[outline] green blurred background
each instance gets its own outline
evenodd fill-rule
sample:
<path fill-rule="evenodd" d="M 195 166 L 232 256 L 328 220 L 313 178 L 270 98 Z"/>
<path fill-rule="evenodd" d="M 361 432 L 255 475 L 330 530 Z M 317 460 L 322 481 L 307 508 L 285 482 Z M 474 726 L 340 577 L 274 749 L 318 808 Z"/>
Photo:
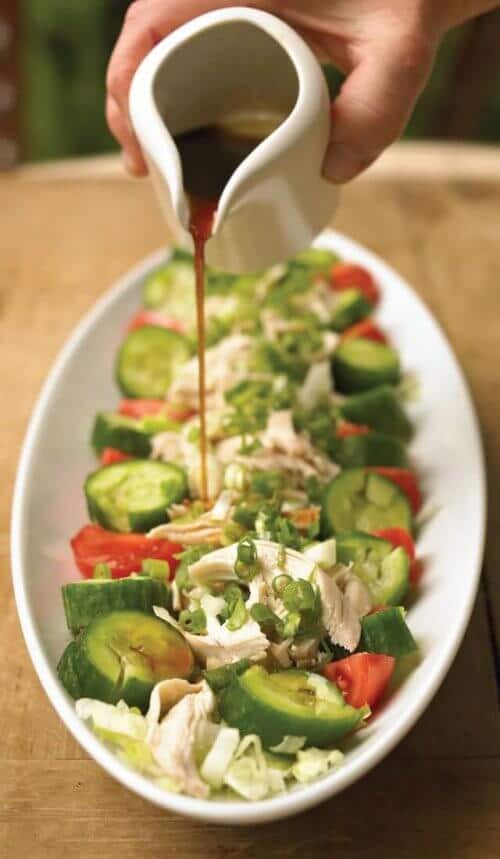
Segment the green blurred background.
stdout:
<path fill-rule="evenodd" d="M 21 156 L 23 160 L 40 160 L 98 153 L 115 149 L 115 144 L 107 130 L 104 117 L 104 84 L 106 65 L 129 1 L 123 0 L 22 0 L 19 7 L 20 19 L 19 58 L 22 96 L 19 116 Z M 500 88 L 499 71 L 500 39 L 499 12 L 494 12 L 451 33 L 443 44 L 430 82 L 419 102 L 406 132 L 407 137 L 416 138 L 429 137 L 473 139 L 487 141 L 500 141 Z M 338 76 L 331 70 L 328 78 L 334 90 L 338 84 Z"/>

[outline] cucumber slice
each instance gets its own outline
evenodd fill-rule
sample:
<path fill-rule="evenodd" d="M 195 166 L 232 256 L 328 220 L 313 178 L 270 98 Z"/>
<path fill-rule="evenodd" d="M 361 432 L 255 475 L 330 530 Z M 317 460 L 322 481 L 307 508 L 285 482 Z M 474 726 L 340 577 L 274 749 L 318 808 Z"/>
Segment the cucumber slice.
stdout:
<path fill-rule="evenodd" d="M 365 466 L 389 466 L 403 468 L 408 467 L 408 459 L 405 447 L 400 440 L 391 436 L 376 432 L 372 432 L 365 435 L 355 435 L 335 440 L 332 450 L 334 460 L 344 468 L 355 468 Z"/>
<path fill-rule="evenodd" d="M 262 666 L 253 666 L 232 681 L 222 694 L 219 704 L 221 716 L 230 725 L 237 728 L 244 734 L 258 734 L 266 748 L 279 744 L 286 735 L 306 736 L 306 744 L 321 747 L 331 745 L 357 726 L 367 711 L 348 706 L 337 687 L 324 678 L 311 673 L 292 669 L 269 674 Z"/>
<path fill-rule="evenodd" d="M 364 617 L 361 622 L 362 632 L 358 650 L 389 655 L 398 658 L 418 650 L 417 645 L 409 628 L 405 621 L 404 610 L 401 606 L 395 606 Z"/>
<path fill-rule="evenodd" d="M 354 530 L 371 532 L 390 527 L 400 527 L 412 532 L 413 528 L 413 519 L 409 501 L 399 487 L 384 477 L 359 468 L 344 470 L 326 486 L 323 498 L 322 523 L 325 536 Z"/>
<path fill-rule="evenodd" d="M 176 431 L 180 428 L 180 424 L 161 414 L 148 417 L 140 420 L 115 413 L 97 413 L 90 442 L 98 455 L 108 446 L 138 458 L 147 458 L 152 452 L 151 437 L 158 433 L 168 431 Z"/>
<path fill-rule="evenodd" d="M 336 539 L 337 559 L 342 564 L 352 564 L 352 571 L 366 584 L 370 591 L 375 605 L 397 605 L 402 602 L 407 592 L 409 584 L 409 560 L 406 552 L 401 548 L 394 549 L 392 543 L 367 533 L 355 532 L 339 534 Z"/>
<path fill-rule="evenodd" d="M 82 696 L 81 687 L 77 672 L 78 650 L 78 646 L 77 642 L 73 641 L 68 644 L 61 657 L 57 666 L 57 673 L 62 684 L 70 696 L 76 700 Z"/>
<path fill-rule="evenodd" d="M 338 294 L 338 298 L 335 307 L 331 322 L 331 326 L 335 332 L 342 332 L 347 328 L 365 318 L 370 314 L 372 307 L 366 298 L 360 290 L 354 288 L 344 290 Z"/>
<path fill-rule="evenodd" d="M 62 597 L 68 629 L 76 635 L 97 616 L 117 610 L 133 609 L 151 613 L 154 605 L 168 608 L 170 599 L 169 589 L 166 582 L 147 576 L 133 576 L 128 578 L 118 579 L 87 579 L 66 584 L 62 588 Z"/>
<path fill-rule="evenodd" d="M 202 672 L 204 678 L 214 693 L 218 694 L 231 683 L 233 679 L 241 674 L 251 666 L 250 660 L 246 658 L 242 658 L 236 662 L 232 663 L 208 670 Z"/>
<path fill-rule="evenodd" d="M 117 382 L 122 392 L 129 397 L 152 399 L 160 399 L 165 396 L 175 373 L 176 368 L 185 363 L 191 356 L 190 340 L 181 333 L 159 326 L 147 325 L 131 331 L 124 341 L 118 353 L 115 371 Z"/>
<path fill-rule="evenodd" d="M 121 698 L 130 706 L 137 706 L 144 712 L 147 708 L 150 694 L 154 685 L 161 680 L 172 678 L 189 678 L 194 668 L 194 657 L 190 647 L 181 634 L 171 626 L 154 616 L 136 611 L 118 611 L 95 618 L 90 624 L 77 642 L 77 652 L 75 659 L 82 696 L 116 704 Z"/>
<path fill-rule="evenodd" d="M 179 467 L 171 463 L 152 460 L 132 460 L 104 467 L 97 470 L 88 477 L 85 484 L 85 492 L 90 519 L 109 529 L 122 532 L 136 531 L 144 532 L 168 520 L 166 509 L 173 503 L 183 500 L 188 492 L 185 472 Z"/>
<path fill-rule="evenodd" d="M 398 438 L 404 442 L 408 442 L 412 435 L 412 425 L 401 404 L 394 389 L 389 385 L 384 385 L 350 396 L 341 406 L 341 414 L 346 420 L 366 425 L 378 431 Z"/>
<path fill-rule="evenodd" d="M 328 274 L 335 263 L 339 261 L 339 257 L 329 251 L 316 248 L 308 248 L 294 257 L 291 261 L 291 265 L 311 270 L 314 273 L 319 273 Z"/>
<path fill-rule="evenodd" d="M 195 279 L 192 255 L 181 249 L 175 249 L 169 261 L 146 280 L 143 290 L 143 302 L 145 307 L 162 311 L 168 315 L 181 320 L 189 327 L 194 326 L 196 321 L 195 292 Z"/>
<path fill-rule="evenodd" d="M 363 338 L 342 341 L 335 352 L 333 359 L 333 370 L 336 388 L 343 393 L 348 393 L 362 391 L 387 383 L 394 384 L 398 382 L 400 377 L 400 369 L 399 358 L 395 350 L 384 344 Z"/>

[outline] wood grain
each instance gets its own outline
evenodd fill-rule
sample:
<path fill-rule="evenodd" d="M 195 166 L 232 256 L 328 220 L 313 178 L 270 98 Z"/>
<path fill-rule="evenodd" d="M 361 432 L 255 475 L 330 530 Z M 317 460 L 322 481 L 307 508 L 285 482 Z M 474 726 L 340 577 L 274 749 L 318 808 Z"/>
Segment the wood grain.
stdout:
<path fill-rule="evenodd" d="M 345 190 L 336 226 L 380 253 L 412 283 L 441 321 L 459 356 L 471 384 L 481 421 L 489 467 L 490 516 L 485 578 L 465 641 L 443 686 L 423 718 L 393 754 L 365 779 L 318 809 L 287 822 L 260 828 L 231 829 L 197 824 L 168 814 L 133 796 L 103 773 L 68 735 L 39 686 L 21 638 L 8 576 L 8 531 L 11 489 L 22 436 L 37 394 L 52 360 L 78 319 L 117 276 L 167 239 L 148 184 L 102 176 L 58 181 L 48 178 L 0 179 L 0 382 L 4 404 L 1 423 L 0 576 L 0 688 L 6 690 L 0 710 L 0 857 L 16 857 L 21 852 L 34 857 L 121 857 L 165 856 L 240 859 L 260 857 L 367 857 L 375 851 L 385 859 L 427 856 L 489 859 L 500 856 L 500 755 L 493 617 L 500 625 L 500 597 L 496 570 L 500 569 L 500 454 L 497 442 L 500 415 L 498 345 L 500 336 L 499 245 L 500 182 L 434 182 L 365 180 Z"/>

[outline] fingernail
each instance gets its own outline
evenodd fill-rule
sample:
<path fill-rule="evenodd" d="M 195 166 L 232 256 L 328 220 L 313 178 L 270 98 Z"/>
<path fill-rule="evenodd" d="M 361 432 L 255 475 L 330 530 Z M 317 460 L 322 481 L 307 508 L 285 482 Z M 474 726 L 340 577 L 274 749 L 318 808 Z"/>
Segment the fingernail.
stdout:
<path fill-rule="evenodd" d="M 335 183 L 344 183 L 355 177 L 367 165 L 351 148 L 340 142 L 331 142 L 326 153 L 323 165 L 323 175 L 329 181 Z"/>

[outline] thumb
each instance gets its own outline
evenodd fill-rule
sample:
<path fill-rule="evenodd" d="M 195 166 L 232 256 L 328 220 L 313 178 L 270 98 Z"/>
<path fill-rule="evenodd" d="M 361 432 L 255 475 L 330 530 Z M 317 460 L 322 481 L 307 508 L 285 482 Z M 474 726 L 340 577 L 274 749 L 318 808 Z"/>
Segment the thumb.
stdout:
<path fill-rule="evenodd" d="M 325 158 L 323 170 L 325 177 L 333 182 L 342 183 L 352 179 L 373 162 L 387 146 L 400 136 L 410 116 L 418 96 L 426 83 L 432 64 L 434 50 L 428 44 L 407 44 L 402 40 L 391 48 L 386 44 L 382 48 L 379 44 L 366 52 L 347 77 L 338 96 L 332 104 L 331 117 L 332 126 L 330 142 Z"/>

